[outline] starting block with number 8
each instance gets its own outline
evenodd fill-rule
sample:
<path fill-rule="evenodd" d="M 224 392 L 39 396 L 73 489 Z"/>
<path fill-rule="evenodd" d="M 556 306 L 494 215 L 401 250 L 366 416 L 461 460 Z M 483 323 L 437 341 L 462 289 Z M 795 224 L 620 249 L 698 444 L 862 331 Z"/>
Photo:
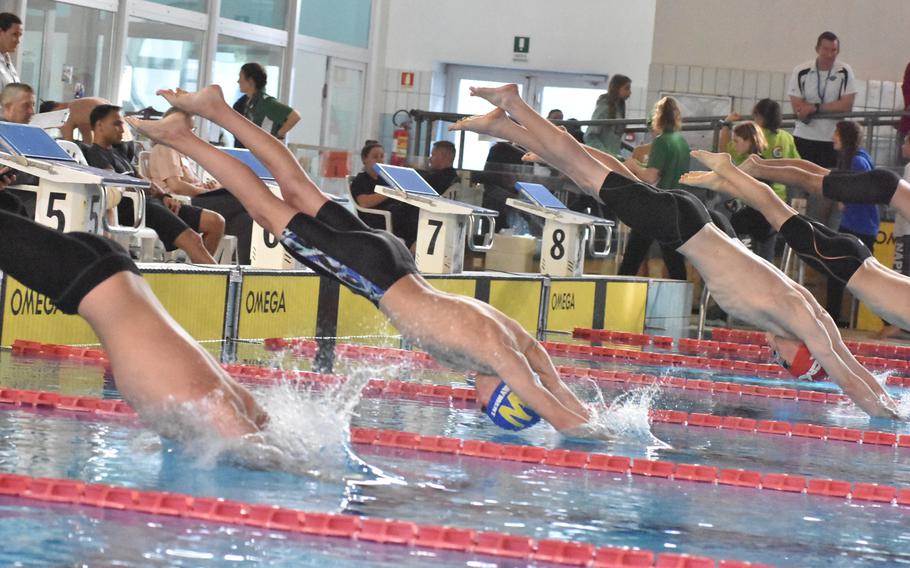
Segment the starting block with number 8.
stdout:
<path fill-rule="evenodd" d="M 544 186 L 540 184 L 517 182 L 516 187 L 528 201 L 508 198 L 506 202 L 509 206 L 545 219 L 541 248 L 540 273 L 552 276 L 581 276 L 584 270 L 585 244 L 592 257 L 601 258 L 610 255 L 613 225 L 612 221 L 580 213 L 570 210 Z M 604 229 L 604 247 L 600 251 L 595 248 L 595 234 L 598 229 Z"/>
<path fill-rule="evenodd" d="M 115 232 L 132 232 L 141 225 L 143 215 L 137 215 L 134 227 L 126 227 L 109 223 L 106 214 L 108 202 L 106 189 L 116 187 L 135 191 L 139 205 L 138 210 L 144 212 L 145 195 L 143 189 L 149 187 L 148 181 L 80 164 L 57 144 L 45 131 L 38 127 L 4 122 L 0 122 L 0 164 L 39 177 L 39 186 L 13 186 L 26 190 L 37 192 L 35 221 L 63 232 L 82 231 L 100 234 L 104 231 Z"/>
<path fill-rule="evenodd" d="M 375 164 L 375 171 L 392 187 L 376 186 L 375 193 L 415 206 L 420 210 L 419 215 L 415 257 L 418 269 L 423 273 L 446 274 L 460 273 L 463 269 L 466 235 L 470 235 L 469 245 L 472 250 L 483 251 L 490 249 L 495 226 L 496 211 L 443 198 L 413 169 L 382 164 Z M 473 239 L 477 222 L 480 218 L 487 218 L 489 222 L 480 245 L 475 244 Z"/>

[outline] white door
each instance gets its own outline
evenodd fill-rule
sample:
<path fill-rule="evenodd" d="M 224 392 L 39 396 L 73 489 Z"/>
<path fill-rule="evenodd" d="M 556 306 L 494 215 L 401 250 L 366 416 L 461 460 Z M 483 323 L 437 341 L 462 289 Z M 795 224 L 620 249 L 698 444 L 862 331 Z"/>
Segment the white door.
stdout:
<path fill-rule="evenodd" d="M 301 121 L 288 133 L 287 142 L 317 146 L 320 144 L 323 125 L 324 107 L 324 96 L 326 87 L 328 56 L 298 50 L 296 54 L 293 93 L 291 106 L 301 114 Z"/>
<path fill-rule="evenodd" d="M 322 145 L 332 148 L 355 149 L 362 147 L 364 140 L 358 140 L 363 109 L 365 73 L 366 64 L 330 57 L 327 65 L 326 98 L 325 111 L 323 121 Z"/>

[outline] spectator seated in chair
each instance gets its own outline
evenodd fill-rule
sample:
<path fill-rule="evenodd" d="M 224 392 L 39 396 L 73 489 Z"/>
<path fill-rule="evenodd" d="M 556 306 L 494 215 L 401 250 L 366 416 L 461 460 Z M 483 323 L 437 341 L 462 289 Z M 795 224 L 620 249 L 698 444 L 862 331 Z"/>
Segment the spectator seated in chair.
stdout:
<path fill-rule="evenodd" d="M 166 250 L 171 251 L 178 248 L 186 252 L 191 262 L 198 264 L 215 264 L 212 254 L 216 249 L 224 233 L 224 219 L 215 212 L 189 205 L 182 205 L 153 184 L 145 210 L 146 226 L 156 231 Z M 85 146 L 83 152 L 88 163 L 92 166 L 138 177 L 133 165 L 114 147 L 123 141 L 124 123 L 119 107 L 112 105 L 99 105 L 90 114 L 94 143 L 90 146 Z M 132 200 L 123 200 L 118 206 L 118 216 L 122 224 L 132 224 L 134 216 Z"/>

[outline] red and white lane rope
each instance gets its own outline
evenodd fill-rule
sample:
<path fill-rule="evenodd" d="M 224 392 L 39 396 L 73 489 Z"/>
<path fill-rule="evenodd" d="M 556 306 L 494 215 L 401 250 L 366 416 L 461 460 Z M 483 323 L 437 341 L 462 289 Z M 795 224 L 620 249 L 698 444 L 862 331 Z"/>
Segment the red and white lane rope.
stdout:
<path fill-rule="evenodd" d="M 543 448 L 529 445 L 503 444 L 478 440 L 433 436 L 422 436 L 416 433 L 369 428 L 351 427 L 351 442 L 356 443 L 428 452 L 454 454 L 496 460 L 515 461 L 565 467 L 724 485 L 793 492 L 896 504 L 910 506 L 910 489 L 880 484 L 813 478 L 785 473 L 762 473 L 758 471 L 633 458 L 626 456 Z M 803 436 L 839 442 L 843 441 L 879 445 L 894 445 L 894 435 L 806 425 L 806 432 L 788 423 L 776 421 L 755 421 L 751 419 L 672 411 L 653 411 L 654 420 L 676 424 L 795 436 Z M 95 415 L 136 417 L 135 411 L 124 402 L 81 397 L 70 397 L 48 392 L 0 389 L 0 404 L 91 413 Z M 385 394 L 409 391 L 420 396 L 419 390 L 403 387 L 433 387 L 429 385 L 395 382 L 386 386 Z M 902 447 L 910 447 L 910 436 L 901 436 L 897 443 Z M 436 389 L 423 391 L 425 397 L 439 397 L 442 393 Z M 335 383 L 340 378 L 332 376 Z"/>
<path fill-rule="evenodd" d="M 432 549 L 577 566 L 616 567 L 703 568 L 740 568 L 766 566 L 761 564 L 724 560 L 719 561 L 706 557 L 654 552 L 645 550 L 595 546 L 587 543 L 562 540 L 540 540 L 513 534 L 416 523 L 401 520 L 369 518 L 342 514 L 312 512 L 269 505 L 174 493 L 141 490 L 126 487 L 55 478 L 41 478 L 12 474 L 0 474 L 0 495 L 39 501 L 185 518 L 216 523 L 394 545 Z"/>

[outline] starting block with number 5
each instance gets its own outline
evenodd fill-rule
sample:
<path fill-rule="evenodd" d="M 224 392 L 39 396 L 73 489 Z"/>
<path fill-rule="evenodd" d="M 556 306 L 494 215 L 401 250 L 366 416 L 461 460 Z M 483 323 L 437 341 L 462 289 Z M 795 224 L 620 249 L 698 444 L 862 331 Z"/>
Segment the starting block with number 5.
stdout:
<path fill-rule="evenodd" d="M 39 127 L 5 122 L 0 122 L 0 165 L 39 177 L 39 186 L 12 186 L 24 190 L 37 191 L 36 221 L 60 231 L 82 231 L 100 234 L 104 231 L 113 232 L 132 232 L 141 225 L 142 216 L 137 214 L 135 226 L 126 227 L 109 223 L 106 214 L 108 208 L 106 188 L 120 188 L 136 192 L 140 212 L 144 212 L 145 195 L 143 190 L 150 186 L 148 181 L 85 165 L 79 163 L 58 145 L 55 140 Z"/>
<path fill-rule="evenodd" d="M 541 248 L 540 273 L 552 276 L 581 276 L 584 270 L 585 244 L 592 257 L 601 258 L 610 255 L 613 225 L 612 221 L 580 213 L 570 210 L 544 186 L 540 184 L 517 182 L 516 187 L 527 200 L 508 198 L 506 202 L 511 207 L 545 219 Z M 595 248 L 596 244 L 595 234 L 601 228 L 604 232 L 604 247 L 599 250 Z"/>
<path fill-rule="evenodd" d="M 490 249 L 495 226 L 496 211 L 440 197 L 436 191 L 413 169 L 382 164 L 375 164 L 375 171 L 392 187 L 376 186 L 375 192 L 416 207 L 420 210 L 416 246 L 416 263 L 419 270 L 424 273 L 446 274 L 461 273 L 463 268 L 466 235 L 472 235 L 468 245 L 475 251 L 485 251 Z M 474 243 L 475 228 L 480 226 L 478 222 L 482 217 L 489 220 L 480 245 Z"/>

